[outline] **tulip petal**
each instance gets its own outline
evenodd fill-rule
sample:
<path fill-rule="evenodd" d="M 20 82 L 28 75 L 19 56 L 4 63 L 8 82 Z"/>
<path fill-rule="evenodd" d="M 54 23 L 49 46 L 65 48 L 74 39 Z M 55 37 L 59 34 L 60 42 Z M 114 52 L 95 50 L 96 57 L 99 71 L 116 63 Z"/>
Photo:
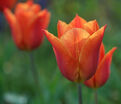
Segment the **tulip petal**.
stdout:
<path fill-rule="evenodd" d="M 38 14 L 41 9 L 40 5 L 36 4 L 34 4 L 30 7 L 31 11 L 32 11 L 36 14 L 37 12 Z"/>
<path fill-rule="evenodd" d="M 74 28 L 68 31 L 60 38 L 64 45 L 69 51 L 73 57 L 74 58 L 79 61 L 79 57 L 81 50 L 82 47 L 85 42 L 90 35 L 89 33 L 84 30 L 80 28 Z"/>
<path fill-rule="evenodd" d="M 25 48 L 24 47 L 24 43 L 23 45 L 22 38 L 23 38 L 21 34 L 21 29 L 20 31 L 19 25 L 15 17 L 10 10 L 6 8 L 5 10 L 4 8 L 4 14 L 11 28 L 12 32 L 13 38 L 17 46 L 21 49 Z"/>
<path fill-rule="evenodd" d="M 93 75 L 90 79 L 85 81 L 84 83 L 87 87 L 92 88 L 96 88 L 96 84 L 95 75 Z"/>
<path fill-rule="evenodd" d="M 100 48 L 99 59 L 99 63 L 100 63 L 105 55 L 105 51 L 103 43 L 102 43 Z"/>
<path fill-rule="evenodd" d="M 43 33 L 41 29 L 46 29 L 49 23 L 50 17 L 50 13 L 46 10 L 41 11 L 43 12 L 38 13 L 38 14 L 34 19 L 33 17 L 29 25 L 27 26 L 29 26 L 28 31 L 28 35 L 25 35 L 24 38 L 27 45 L 28 50 L 31 50 L 37 48 L 42 43 L 43 37 L 44 39 Z"/>
<path fill-rule="evenodd" d="M 0 11 L 2 11 L 3 13 L 5 7 L 6 8 L 12 9 L 14 6 L 17 0 L 0 0 Z"/>
<path fill-rule="evenodd" d="M 92 20 L 94 21 L 90 21 L 84 24 L 83 28 L 88 32 L 89 32 L 90 36 L 91 35 L 99 29 L 99 26 L 96 20 Z"/>
<path fill-rule="evenodd" d="M 48 26 L 50 19 L 50 11 L 49 13 L 46 9 L 40 12 L 34 17 L 33 18 L 30 23 L 29 26 L 30 26 L 36 23 L 37 21 L 39 25 L 39 28 L 44 29 L 46 29 Z"/>
<path fill-rule="evenodd" d="M 113 54 L 116 49 L 116 47 L 113 48 L 106 54 L 101 62 L 98 67 L 95 75 L 96 87 L 96 88 L 100 87 L 104 85 L 108 79 L 110 74 L 110 69 L 112 57 Z"/>
<path fill-rule="evenodd" d="M 101 62 L 102 63 L 99 63 L 97 70 L 94 76 L 89 79 L 90 80 L 85 81 L 85 85 L 91 88 L 98 88 L 104 85 L 108 79 L 110 74 L 110 68 L 112 57 L 113 54 L 116 49 L 116 47 L 113 48 L 106 54 Z"/>
<path fill-rule="evenodd" d="M 44 31 L 45 34 L 48 40 L 49 40 L 53 47 L 57 62 L 58 65 L 60 70 L 65 77 L 70 80 L 73 81 L 75 80 L 75 74 L 76 70 L 78 70 L 77 66 L 78 62 L 76 62 L 76 60 L 72 58 L 71 54 L 70 53 L 65 47 L 61 41 L 61 40 L 57 38 L 52 34 L 46 31 Z"/>
<path fill-rule="evenodd" d="M 58 33 L 58 38 L 59 38 L 66 32 L 72 28 L 72 26 L 67 24 L 66 23 L 59 20 L 57 25 Z"/>
<path fill-rule="evenodd" d="M 82 28 L 83 26 L 86 22 L 87 21 L 77 15 L 76 16 L 69 24 L 70 25 L 74 26 L 72 27 L 75 28 Z"/>
<path fill-rule="evenodd" d="M 29 34 L 30 29 L 29 31 L 28 29 L 30 25 L 31 20 L 32 21 L 35 16 L 34 12 L 30 10 L 31 7 L 26 3 L 18 3 L 18 5 L 16 7 L 15 12 L 15 16 L 17 20 L 21 30 L 23 38 L 24 43 L 26 46 L 24 47 L 28 48 L 28 46 L 26 42 L 28 39 L 26 40 L 25 36 L 26 37 L 30 37 L 28 36 Z"/>
<path fill-rule="evenodd" d="M 50 16 L 51 16 L 50 12 L 47 11 L 49 10 L 44 9 L 44 10 L 40 12 L 39 17 L 40 21 L 39 19 L 39 24 L 40 22 L 41 26 L 40 28 L 45 29 L 47 28 L 50 21 Z"/>
<path fill-rule="evenodd" d="M 26 3 L 27 5 L 32 6 L 33 4 L 33 0 L 28 0 Z"/>
<path fill-rule="evenodd" d="M 20 11 L 18 10 L 22 11 L 26 11 L 24 10 L 28 11 L 26 10 L 32 6 L 28 5 L 28 3 L 18 3 L 15 9 L 15 11 Z"/>
<path fill-rule="evenodd" d="M 83 77 L 85 79 L 83 80 L 88 80 L 90 78 L 95 74 L 98 62 L 100 46 L 104 35 L 104 33 L 106 26 L 104 26 L 96 32 L 92 35 L 91 35 L 85 44 L 82 49 L 82 51 L 80 55 L 80 70 L 81 68 L 80 73 Z"/>

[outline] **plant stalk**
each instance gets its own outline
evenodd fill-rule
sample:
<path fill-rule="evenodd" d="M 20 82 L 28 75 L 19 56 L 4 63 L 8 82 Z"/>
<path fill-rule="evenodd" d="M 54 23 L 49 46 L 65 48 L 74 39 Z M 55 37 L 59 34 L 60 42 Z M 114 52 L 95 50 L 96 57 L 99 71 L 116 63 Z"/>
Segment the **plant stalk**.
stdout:
<path fill-rule="evenodd" d="M 39 78 L 37 70 L 35 66 L 35 62 L 33 53 L 31 52 L 29 55 L 30 59 L 31 71 L 33 76 L 34 82 L 35 80 L 35 84 L 37 88 L 37 89 L 41 89 L 40 88 Z"/>
<path fill-rule="evenodd" d="M 79 100 L 79 104 L 82 104 L 82 89 L 81 84 L 78 84 L 78 92 Z"/>
<path fill-rule="evenodd" d="M 95 104 L 98 104 L 98 95 L 97 90 L 95 90 L 94 95 L 95 100 Z"/>

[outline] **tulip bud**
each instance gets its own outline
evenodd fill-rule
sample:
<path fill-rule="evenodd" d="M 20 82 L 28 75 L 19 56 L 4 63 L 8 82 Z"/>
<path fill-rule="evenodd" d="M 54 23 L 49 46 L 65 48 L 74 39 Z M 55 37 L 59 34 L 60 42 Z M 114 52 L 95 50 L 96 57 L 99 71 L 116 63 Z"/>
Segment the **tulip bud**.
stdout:
<path fill-rule="evenodd" d="M 35 4 L 31 1 L 29 1 L 25 3 L 18 3 L 15 9 L 15 13 L 13 14 L 10 10 L 6 8 L 4 11 L 5 16 L 10 26 L 12 31 L 12 35 L 16 45 L 20 50 L 30 51 L 35 49 L 39 47 L 42 42 L 43 38 L 43 36 L 42 29 L 46 29 L 48 26 L 50 18 L 50 14 L 47 9 L 41 10 L 41 7 L 37 4 Z"/>

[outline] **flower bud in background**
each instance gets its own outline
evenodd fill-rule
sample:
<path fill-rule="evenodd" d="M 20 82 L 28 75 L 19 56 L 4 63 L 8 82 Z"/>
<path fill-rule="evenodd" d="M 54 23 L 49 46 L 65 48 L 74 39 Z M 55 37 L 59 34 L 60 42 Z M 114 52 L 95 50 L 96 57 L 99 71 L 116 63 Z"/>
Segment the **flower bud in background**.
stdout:
<path fill-rule="evenodd" d="M 95 24 L 93 25 L 88 22 L 77 15 L 76 16 L 69 24 L 64 23 L 66 22 L 59 21 L 57 26 L 58 30 L 58 38 L 56 37 L 52 34 L 45 30 L 43 30 L 46 36 L 50 42 L 52 44 L 53 48 L 59 68 L 62 73 L 68 80 L 76 82 L 82 82 L 89 79 L 90 78 L 95 74 L 97 68 L 99 52 L 103 37 L 106 26 L 103 26 L 103 27 L 99 29 L 95 29 Z M 87 31 L 87 29 L 90 30 L 90 31 Z M 88 27 L 89 25 L 89 29 Z M 91 33 L 89 32 L 91 31 Z"/>
<path fill-rule="evenodd" d="M 105 54 L 105 50 L 103 44 L 100 49 L 99 61 L 98 66 L 96 72 L 93 77 L 86 81 L 85 80 L 85 85 L 91 88 L 94 88 L 95 89 L 100 87 L 104 85 L 107 81 L 109 77 L 110 73 L 110 69 L 113 52 L 116 50 L 116 47 L 112 48 L 107 54 Z"/>
<path fill-rule="evenodd" d="M 6 8 L 12 9 L 14 6 L 17 0 L 0 0 L 0 11 L 3 11 L 5 7 Z"/>
<path fill-rule="evenodd" d="M 17 47 L 21 50 L 30 51 L 39 47 L 42 42 L 43 38 L 43 34 L 41 29 L 46 29 L 48 26 L 50 19 L 50 14 L 47 9 L 41 10 L 41 9 L 40 5 L 36 4 L 35 4 L 30 0 L 31 1 L 27 0 L 29 1 L 25 3 L 18 3 L 15 9 L 15 13 L 13 14 L 7 7 L 4 11 L 4 14 L 11 28 L 13 38 Z"/>

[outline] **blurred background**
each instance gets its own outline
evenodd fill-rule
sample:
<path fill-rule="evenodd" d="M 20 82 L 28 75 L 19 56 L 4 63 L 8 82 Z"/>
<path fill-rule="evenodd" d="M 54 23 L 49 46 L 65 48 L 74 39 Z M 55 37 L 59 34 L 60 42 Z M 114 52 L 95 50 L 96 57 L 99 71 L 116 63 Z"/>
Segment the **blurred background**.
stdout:
<path fill-rule="evenodd" d="M 78 99 L 77 84 L 69 81 L 62 76 L 58 68 L 55 57 L 53 52 L 52 47 L 46 38 L 45 38 L 43 43 L 37 50 L 33 51 L 35 62 L 39 77 L 40 84 L 40 88 L 37 87 L 35 82 L 34 82 L 31 70 L 29 56 L 27 52 L 23 52 L 18 50 L 15 45 L 12 39 L 10 29 L 5 19 L 4 15 L 0 12 L 0 104 L 78 104 Z M 48 28 L 49 32 L 53 33 L 53 34 L 57 35 L 57 23 L 59 19 L 68 23 L 74 18 L 76 14 L 82 17 L 88 21 L 96 19 L 99 23 L 100 27 L 106 24 L 108 25 L 104 37 L 103 41 L 105 46 L 106 52 L 110 50 L 112 47 L 117 46 L 118 48 L 114 54 L 111 67 L 111 74 L 109 79 L 107 83 L 103 87 L 98 90 L 98 96 L 99 104 L 121 104 L 121 99 L 120 101 L 121 95 L 121 8 L 120 3 L 121 5 L 121 0 L 36 0 L 35 2 L 40 4 L 43 8 L 47 8 L 51 13 L 51 20 L 50 24 Z M 83 100 L 84 104 L 94 104 L 94 90 L 90 89 L 83 85 L 82 86 Z"/>

